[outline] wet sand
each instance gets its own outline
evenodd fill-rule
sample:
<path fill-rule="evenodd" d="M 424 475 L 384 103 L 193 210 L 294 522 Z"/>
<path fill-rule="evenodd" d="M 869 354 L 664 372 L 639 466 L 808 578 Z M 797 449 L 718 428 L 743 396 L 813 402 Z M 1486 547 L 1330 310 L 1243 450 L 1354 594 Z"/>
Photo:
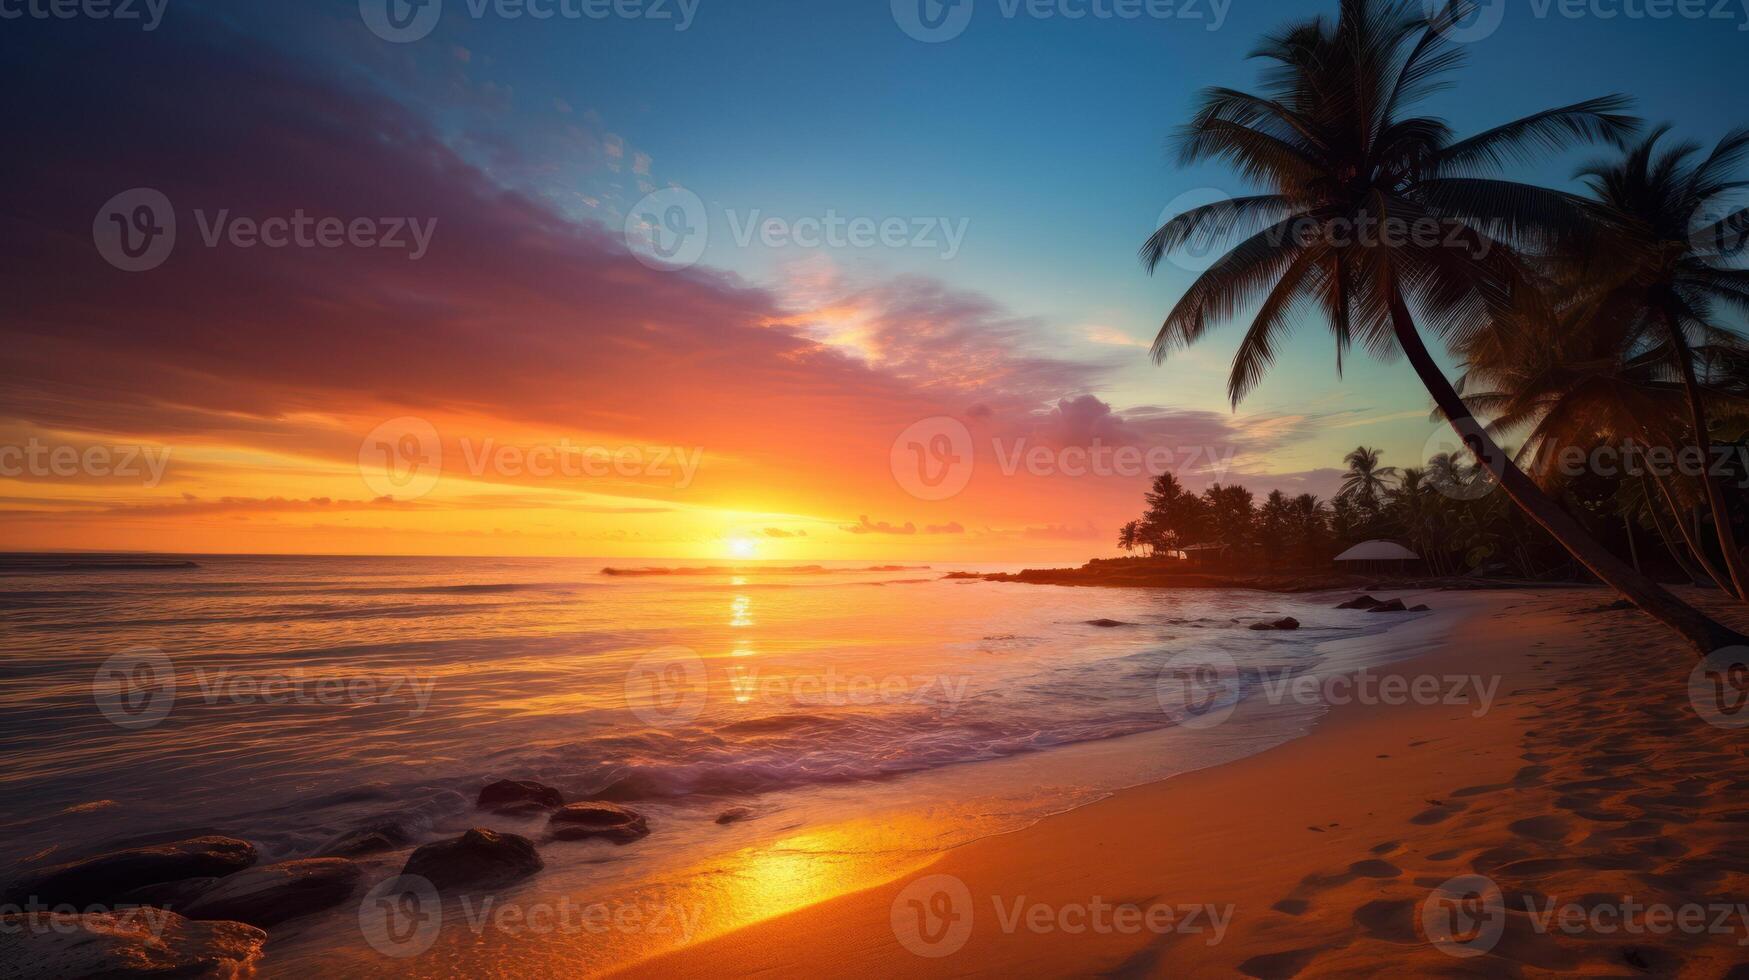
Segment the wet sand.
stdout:
<path fill-rule="evenodd" d="M 1497 680 L 1491 704 L 1435 698 L 1335 705 L 1311 735 L 1240 761 L 1136 788 L 1010 834 L 974 841 L 897 880 L 782 915 L 634 966 L 632 976 L 963 976 L 967 975 L 1534 976 L 1562 973 L 1749 978 L 1749 730 L 1709 726 L 1690 706 L 1687 681 L 1696 658 L 1636 611 L 1609 610 L 1602 590 L 1437 595 L 1438 614 L 1391 631 L 1388 643 L 1429 643 L 1434 652 L 1372 671 L 1382 677 Z M 1435 889 L 1482 874 L 1499 893 L 1452 907 Z M 1691 597 L 1741 624 L 1745 616 L 1698 595 Z"/>

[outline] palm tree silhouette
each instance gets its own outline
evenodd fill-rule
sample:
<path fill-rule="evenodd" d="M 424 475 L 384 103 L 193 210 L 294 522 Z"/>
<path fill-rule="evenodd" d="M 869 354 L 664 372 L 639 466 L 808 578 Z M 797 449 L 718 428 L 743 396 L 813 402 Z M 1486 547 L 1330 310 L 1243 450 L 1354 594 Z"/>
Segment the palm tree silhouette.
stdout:
<path fill-rule="evenodd" d="M 1634 571 L 1591 538 L 1574 518 L 1546 497 L 1477 423 L 1424 344 L 1410 302 L 1436 334 L 1454 340 L 1484 326 L 1526 275 L 1510 241 L 1561 241 L 1588 233 L 1587 209 L 1572 195 L 1492 177 L 1504 163 L 1579 140 L 1624 140 L 1636 127 L 1624 98 L 1613 95 L 1541 112 L 1460 140 L 1437 118 L 1406 114 L 1461 62 L 1461 50 L 1448 43 L 1447 31 L 1472 5 L 1456 0 L 1429 17 L 1414 0 L 1342 0 L 1336 22 L 1318 16 L 1268 35 L 1254 55 L 1267 61 L 1263 95 L 1211 88 L 1179 139 L 1183 161 L 1225 160 L 1268 191 L 1195 208 L 1166 222 L 1142 245 L 1142 259 L 1151 272 L 1168 252 L 1249 234 L 1199 275 L 1167 316 L 1153 346 L 1157 360 L 1200 339 L 1209 327 L 1255 305 L 1256 312 L 1234 359 L 1227 390 L 1236 406 L 1266 372 L 1293 313 L 1306 308 L 1328 320 L 1340 359 L 1356 338 L 1374 355 L 1404 354 L 1450 424 L 1516 503 L 1598 576 L 1705 652 L 1745 640 Z"/>
<path fill-rule="evenodd" d="M 1717 323 L 1718 307 L 1749 310 L 1749 270 L 1728 264 L 1742 256 L 1749 212 L 1731 192 L 1743 185 L 1737 167 L 1749 153 L 1749 128 L 1728 133 L 1703 159 L 1699 143 L 1682 142 L 1660 151 L 1657 145 L 1671 127 L 1662 125 L 1616 158 L 1592 163 L 1580 172 L 1613 227 L 1607 261 L 1584 261 L 1587 269 L 1612 271 L 1610 286 L 1600 291 L 1598 307 L 1629 319 L 1641 332 L 1642 341 L 1676 372 L 1687 400 L 1692 436 L 1704 460 L 1712 459 L 1707 403 L 1696 361 L 1707 367 L 1722 349 L 1743 349 L 1742 337 Z M 1732 587 L 1739 598 L 1749 599 L 1749 570 L 1739 552 L 1730 515 L 1719 480 L 1703 475 L 1701 479 Z"/>

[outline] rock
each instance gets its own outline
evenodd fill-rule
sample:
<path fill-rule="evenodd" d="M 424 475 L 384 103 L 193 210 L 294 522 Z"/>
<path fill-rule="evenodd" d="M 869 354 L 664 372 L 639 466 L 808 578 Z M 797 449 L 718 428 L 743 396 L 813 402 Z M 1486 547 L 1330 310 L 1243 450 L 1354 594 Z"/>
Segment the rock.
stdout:
<path fill-rule="evenodd" d="M 46 905 L 70 904 L 75 906 L 114 905 L 120 895 L 143 886 L 198 877 L 220 877 L 253 865 L 256 859 L 255 847 L 247 842 L 228 837 L 208 836 L 171 843 L 112 852 L 44 869 L 14 883 L 5 895 L 8 901 L 22 904 L 32 899 Z"/>
<path fill-rule="evenodd" d="M 550 810 L 563 805 L 563 797 L 557 789 L 530 780 L 500 780 L 486 786 L 481 790 L 476 803 L 477 807 L 498 812 L 510 810 L 529 810 L 526 804 L 534 804 L 539 808 Z"/>
<path fill-rule="evenodd" d="M 252 969 L 268 936 L 261 929 L 237 922 L 192 922 L 173 912 L 160 909 L 136 909 L 118 913 L 84 914 L 19 913 L 0 915 L 0 974 L 9 977 L 232 977 Z"/>
<path fill-rule="evenodd" d="M 456 838 L 423 845 L 412 852 L 401 873 L 424 877 L 439 889 L 460 886 L 490 887 L 508 883 L 539 871 L 544 865 L 532 842 L 525 837 L 476 827 Z"/>
<path fill-rule="evenodd" d="M 1407 608 L 1401 599 L 1393 599 L 1392 600 L 1381 602 L 1373 606 L 1369 611 L 1374 613 L 1401 612 L 1407 611 Z"/>
<path fill-rule="evenodd" d="M 1086 621 L 1086 625 L 1102 628 L 1116 628 L 1136 625 L 1131 623 L 1104 618 Z"/>
<path fill-rule="evenodd" d="M 724 825 L 751 819 L 754 815 L 754 811 L 750 807 L 739 806 L 727 809 L 716 817 L 715 824 Z"/>
<path fill-rule="evenodd" d="M 197 877 L 176 881 L 159 883 L 132 890 L 122 895 L 117 901 L 118 906 L 143 905 L 180 912 L 195 898 L 220 880 L 216 877 Z"/>
<path fill-rule="evenodd" d="M 646 836 L 649 832 L 646 820 L 641 814 L 612 803 L 595 801 L 569 804 L 556 811 L 550 819 L 548 828 L 556 840 L 572 840 L 600 837 L 622 845 Z"/>
<path fill-rule="evenodd" d="M 1363 595 L 1335 606 L 1336 609 L 1371 609 L 1381 604 L 1379 600 L 1369 595 Z"/>
<path fill-rule="evenodd" d="M 180 911 L 186 918 L 200 920 L 232 920 L 264 927 L 339 904 L 350 897 L 362 874 L 358 865 L 346 858 L 325 857 L 296 860 L 252 868 L 221 879 L 198 895 Z"/>
<path fill-rule="evenodd" d="M 532 800 L 525 800 L 492 808 L 491 812 L 500 816 L 518 818 L 529 818 L 549 815 L 554 811 L 554 807 Z"/>
<path fill-rule="evenodd" d="M 398 824 L 382 823 L 346 832 L 318 850 L 318 856 L 329 857 L 358 857 L 396 849 L 410 842 L 406 833 Z"/>
<path fill-rule="evenodd" d="M 1267 631 L 1283 630 L 1283 631 L 1300 629 L 1300 624 L 1298 620 L 1291 617 L 1286 617 L 1271 622 L 1251 624 L 1250 630 Z"/>
<path fill-rule="evenodd" d="M 1424 604 L 1419 604 L 1410 608 L 1406 611 L 1413 612 L 1427 612 L 1432 611 L 1430 607 Z"/>

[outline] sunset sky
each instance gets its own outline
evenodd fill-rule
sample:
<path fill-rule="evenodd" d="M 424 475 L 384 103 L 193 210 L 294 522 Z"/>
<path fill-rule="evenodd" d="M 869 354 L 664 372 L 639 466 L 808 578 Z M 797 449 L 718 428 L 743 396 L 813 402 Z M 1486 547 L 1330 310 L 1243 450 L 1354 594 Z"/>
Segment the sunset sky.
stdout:
<path fill-rule="evenodd" d="M 1307 325 L 1260 389 L 1234 412 L 1223 395 L 1236 327 L 1157 367 L 1145 347 L 1191 272 L 1173 267 L 1150 279 L 1134 252 L 1175 199 L 1248 188 L 1219 169 L 1176 169 L 1164 145 L 1203 85 L 1252 86 L 1255 66 L 1243 58 L 1264 30 L 1333 2 L 1200 2 L 1201 19 L 1007 18 L 999 0 L 978 0 L 963 35 L 933 44 L 906 35 L 887 0 L 697 2 L 690 20 L 509 17 L 452 0 L 427 38 L 392 44 L 368 30 L 356 0 L 171 2 L 155 31 L 120 22 L 13 20 L 0 25 L 14 145 L 3 161 L 0 432 L 0 549 L 1061 561 L 1114 553 L 1115 528 L 1138 510 L 1147 473 L 1052 474 L 1068 447 L 1167 451 L 1192 488 L 1217 478 L 1328 497 L 1343 453 L 1361 443 L 1383 447 L 1387 464 L 1414 465 L 1438 430 L 1407 367 L 1350 356 L 1343 380 L 1322 324 Z M 1639 113 L 1711 142 L 1740 114 L 1740 85 L 1646 64 L 1732 64 L 1749 36 L 1710 20 L 1561 19 L 1516 2 L 1435 108 L 1463 133 L 1542 108 L 1619 90 L 1639 97 Z M 213 222 L 298 214 L 430 227 L 429 248 L 269 247 L 202 235 Z M 645 195 L 673 187 L 696 194 L 709 225 L 701 261 L 683 270 L 656 268 L 629 252 L 626 215 Z M 106 202 L 135 187 L 159 190 L 176 211 L 176 246 L 157 269 L 117 270 L 93 242 Z M 775 245 L 739 233 L 757 221 L 831 217 L 902 224 L 906 245 Z M 906 431 L 970 437 L 966 487 L 942 500 L 905 485 Z M 398 481 L 371 460 L 413 446 L 436 482 Z M 532 465 L 560 448 L 601 450 L 618 463 L 570 467 Z M 1046 472 L 1004 465 L 1032 446 L 1048 449 Z M 1537 65 L 1548 50 L 1583 50 L 1555 72 Z M 1563 183 L 1577 158 L 1531 175 Z"/>

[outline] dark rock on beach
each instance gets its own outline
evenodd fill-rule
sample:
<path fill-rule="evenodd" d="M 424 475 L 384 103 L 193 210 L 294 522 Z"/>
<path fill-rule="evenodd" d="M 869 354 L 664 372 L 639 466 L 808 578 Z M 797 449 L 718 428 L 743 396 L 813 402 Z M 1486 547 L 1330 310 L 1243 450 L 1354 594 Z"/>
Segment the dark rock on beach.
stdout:
<path fill-rule="evenodd" d="M 649 832 L 646 819 L 635 811 L 608 802 L 595 801 L 569 804 L 556 811 L 551 817 L 548 828 L 555 839 L 566 840 L 601 838 L 620 844 L 628 843 L 646 836 Z"/>
<path fill-rule="evenodd" d="M 530 875 L 545 866 L 533 843 L 528 838 L 476 827 L 456 838 L 423 845 L 412 852 L 401 873 L 424 877 L 439 889 L 466 886 L 491 887 L 505 884 Z"/>
<path fill-rule="evenodd" d="M 163 909 L 136 909 L 117 913 L 83 914 L 20 913 L 0 915 L 0 975 L 11 977 L 233 977 L 245 972 L 260 956 L 267 936 L 261 929 L 237 922 L 195 922 Z"/>
<path fill-rule="evenodd" d="M 1407 607 L 1401 599 L 1393 599 L 1376 604 L 1369 611 L 1374 613 L 1403 612 L 1407 611 Z"/>
<path fill-rule="evenodd" d="M 1374 608 L 1381 604 L 1380 600 L 1368 595 L 1363 595 L 1340 604 L 1334 608 L 1348 610 L 1358 609 L 1362 610 Z"/>
<path fill-rule="evenodd" d="M 317 855 L 323 857 L 359 857 L 394 850 L 409 843 L 408 834 L 396 823 L 381 823 L 347 832 L 322 847 Z"/>
<path fill-rule="evenodd" d="M 221 879 L 195 897 L 191 903 L 179 910 L 187 918 L 201 920 L 232 920 L 265 927 L 339 904 L 351 896 L 362 874 L 358 865 L 348 859 L 328 857 L 296 860 L 252 868 Z"/>
<path fill-rule="evenodd" d="M 1424 604 L 1419 604 L 1408 609 L 1409 612 L 1428 612 L 1432 611 L 1430 607 Z"/>
<path fill-rule="evenodd" d="M 247 868 L 257 860 L 254 845 L 234 838 L 212 836 L 118 851 L 42 869 L 14 883 L 5 893 L 9 902 L 23 903 L 33 899 L 46 905 L 114 905 L 121 895 L 144 886 L 196 877 L 219 877 Z"/>
<path fill-rule="evenodd" d="M 1292 617 L 1285 617 L 1274 621 L 1255 623 L 1248 628 L 1257 631 L 1289 631 L 1299 629 L 1301 624 L 1298 620 Z"/>
<path fill-rule="evenodd" d="M 1136 625 L 1136 624 L 1104 618 L 1086 621 L 1086 625 L 1102 628 L 1116 628 Z"/>
<path fill-rule="evenodd" d="M 117 906 L 141 905 L 180 912 L 197 897 L 218 882 L 220 878 L 207 876 L 159 883 L 132 890 L 122 895 L 117 901 Z"/>
<path fill-rule="evenodd" d="M 562 795 L 557 789 L 529 780 L 511 780 L 505 779 L 489 784 L 480 791 L 476 804 L 479 808 L 511 815 L 524 815 L 530 810 L 536 808 L 555 809 L 564 804 Z"/>

